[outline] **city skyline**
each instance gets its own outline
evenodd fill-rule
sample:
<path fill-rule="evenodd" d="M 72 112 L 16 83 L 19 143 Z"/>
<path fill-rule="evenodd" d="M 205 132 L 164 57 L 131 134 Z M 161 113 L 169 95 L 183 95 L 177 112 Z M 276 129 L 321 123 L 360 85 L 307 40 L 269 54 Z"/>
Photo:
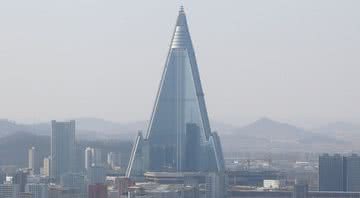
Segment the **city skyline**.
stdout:
<path fill-rule="evenodd" d="M 360 95 L 355 85 L 359 84 L 357 77 L 359 60 L 354 52 L 360 47 L 358 22 L 357 1 L 350 1 L 339 5 L 334 1 L 316 1 L 288 2 L 278 1 L 253 3 L 249 2 L 227 1 L 223 3 L 207 2 L 205 7 L 201 2 L 184 1 L 184 5 L 192 19 L 193 33 L 196 40 L 195 48 L 198 52 L 198 60 L 204 82 L 204 92 L 209 99 L 207 103 L 210 118 L 234 124 L 250 122 L 264 116 L 273 119 L 300 125 L 318 126 L 333 121 L 345 121 L 359 123 L 359 108 L 352 108 L 358 105 Z M 1 82 L 2 98 L 0 117 L 23 122 L 35 122 L 55 119 L 59 120 L 77 117 L 96 117 L 119 122 L 127 122 L 150 119 L 150 114 L 164 61 L 167 43 L 165 38 L 172 32 L 171 20 L 176 17 L 173 12 L 179 8 L 179 3 L 159 1 L 165 9 L 160 9 L 155 2 L 144 2 L 143 7 L 130 3 L 87 1 L 66 1 L 51 3 L 38 0 L 19 4 L 9 1 L 0 2 L 1 16 L 3 27 L 0 51 L 2 71 L 0 75 Z M 144 59 L 133 59 L 140 54 Z M 126 88 L 129 83 L 133 89 Z M 163 29 L 159 33 L 154 29 Z"/>
<path fill-rule="evenodd" d="M 300 1 L 268 0 L 250 1 L 226 0 L 220 2 L 184 1 L 176 2 L 158 0 L 141 2 L 108 0 L 15 1 L 0 1 L 0 89 L 0 198 L 148 198 L 152 197 L 175 198 L 258 198 L 273 197 L 296 198 L 360 198 L 360 109 L 356 107 L 360 100 L 360 93 L 357 86 L 360 82 L 360 60 L 356 52 L 360 51 L 360 13 L 356 7 L 360 2 L 350 0 L 339 4 L 337 0 Z M 160 54 L 167 51 L 166 56 Z"/>

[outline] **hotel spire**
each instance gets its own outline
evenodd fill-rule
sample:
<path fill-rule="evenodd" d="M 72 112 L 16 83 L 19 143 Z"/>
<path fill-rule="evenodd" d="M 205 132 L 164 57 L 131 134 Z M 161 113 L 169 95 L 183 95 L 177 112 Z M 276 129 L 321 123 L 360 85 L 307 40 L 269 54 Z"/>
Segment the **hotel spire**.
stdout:
<path fill-rule="evenodd" d="M 129 177 L 142 175 L 145 171 L 156 172 L 191 172 L 224 171 L 224 161 L 220 141 L 217 134 L 211 132 L 206 106 L 196 59 L 190 35 L 186 17 L 183 7 L 181 6 L 177 19 L 162 77 L 147 132 L 144 139 L 140 133 L 137 139 L 136 139 L 126 175 Z"/>

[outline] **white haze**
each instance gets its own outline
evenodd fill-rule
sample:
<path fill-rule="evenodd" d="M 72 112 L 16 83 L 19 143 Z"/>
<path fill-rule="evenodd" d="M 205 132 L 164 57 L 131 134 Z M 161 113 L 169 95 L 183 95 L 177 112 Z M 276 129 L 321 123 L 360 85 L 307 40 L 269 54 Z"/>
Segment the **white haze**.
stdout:
<path fill-rule="evenodd" d="M 360 1 L 356 0 L 305 0 L 299 1 L 277 0 L 257 0 L 191 1 L 183 1 L 186 11 L 199 65 L 210 118 L 238 125 L 266 116 L 278 120 L 307 126 L 318 125 L 338 120 L 359 123 L 360 117 Z M 33 122 L 76 117 L 95 117 L 124 122 L 149 119 L 164 64 L 180 1 L 159 0 L 147 1 L 98 0 L 0 0 L 0 118 L 7 118 L 20 121 Z"/>

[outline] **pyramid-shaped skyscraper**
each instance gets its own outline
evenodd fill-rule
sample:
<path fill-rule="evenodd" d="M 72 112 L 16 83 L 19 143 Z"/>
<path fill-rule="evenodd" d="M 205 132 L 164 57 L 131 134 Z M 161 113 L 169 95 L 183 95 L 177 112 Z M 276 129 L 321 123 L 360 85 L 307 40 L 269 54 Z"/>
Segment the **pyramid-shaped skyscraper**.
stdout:
<path fill-rule="evenodd" d="M 134 177 L 141 176 L 146 172 L 218 172 L 224 170 L 224 160 L 219 137 L 215 132 L 211 132 L 202 88 L 197 64 L 184 10 L 181 7 L 177 20 L 159 89 L 146 136 L 139 133 L 134 145 L 126 174 L 129 177 Z"/>

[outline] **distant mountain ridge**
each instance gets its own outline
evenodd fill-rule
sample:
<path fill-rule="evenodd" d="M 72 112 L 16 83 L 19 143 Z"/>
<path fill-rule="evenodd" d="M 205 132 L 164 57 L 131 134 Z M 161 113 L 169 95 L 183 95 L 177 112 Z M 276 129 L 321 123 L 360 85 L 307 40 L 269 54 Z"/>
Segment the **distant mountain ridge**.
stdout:
<path fill-rule="evenodd" d="M 83 139 L 96 139 L 94 138 L 105 139 L 110 138 L 114 136 L 125 139 L 132 139 L 133 134 L 136 134 L 137 131 L 145 128 L 145 122 L 138 122 L 123 124 L 102 119 L 94 118 L 77 118 L 76 121 L 77 137 Z M 50 135 L 51 131 L 51 125 L 50 121 L 47 123 L 25 124 L 20 124 L 13 121 L 8 120 L 4 119 L 0 119 L 0 138 L 18 132 L 25 132 L 34 134 L 39 135 Z"/>
<path fill-rule="evenodd" d="M 234 126 L 220 122 L 212 121 L 212 129 L 220 134 L 223 145 L 225 151 L 317 151 L 341 149 L 342 150 L 360 150 L 360 128 L 356 125 L 342 122 L 335 123 L 331 123 L 324 127 L 311 130 L 307 130 L 302 128 L 285 123 L 275 121 L 268 118 L 262 118 L 252 123 L 241 127 Z M 79 118 L 74 120 L 76 120 L 77 138 L 84 139 L 110 139 L 114 138 L 126 140 L 132 140 L 135 138 L 137 131 L 141 130 L 146 134 L 147 121 L 141 121 L 130 123 L 119 123 L 96 118 Z M 50 135 L 50 122 L 46 123 L 32 124 L 22 124 L 2 119 L 0 122 L 0 138 L 18 132 L 25 132 L 40 135 Z"/>
<path fill-rule="evenodd" d="M 321 151 L 330 150 L 333 148 L 342 148 L 348 143 L 344 140 L 339 140 L 329 135 L 317 133 L 298 127 L 284 123 L 274 121 L 268 118 L 262 118 L 248 125 L 238 128 L 231 134 L 223 135 L 222 138 L 224 149 L 230 151 L 234 150 L 249 151 L 267 151 L 271 152 L 294 151 Z"/>
<path fill-rule="evenodd" d="M 38 134 L 43 134 L 49 131 L 50 129 L 50 125 L 42 124 L 21 124 L 5 119 L 0 119 L 0 137 L 13 134 L 15 132 L 26 132 Z"/>
<path fill-rule="evenodd" d="M 356 132 L 360 133 L 360 125 L 355 124 L 346 122 L 331 122 L 324 126 L 318 128 L 312 129 L 315 131 L 321 133 L 329 133 L 333 134 L 339 132 Z"/>

